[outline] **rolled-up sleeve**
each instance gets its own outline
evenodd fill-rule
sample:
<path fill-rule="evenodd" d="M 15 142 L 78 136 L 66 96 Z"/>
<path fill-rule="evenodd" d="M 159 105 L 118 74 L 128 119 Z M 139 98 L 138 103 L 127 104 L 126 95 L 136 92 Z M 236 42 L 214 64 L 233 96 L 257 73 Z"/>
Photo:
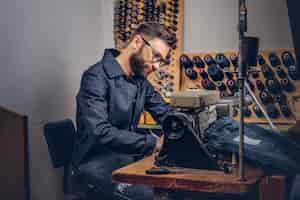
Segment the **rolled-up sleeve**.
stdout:
<path fill-rule="evenodd" d="M 80 90 L 77 96 L 77 123 L 80 127 L 86 134 L 96 138 L 96 145 L 104 145 L 112 149 L 123 153 L 136 154 L 143 154 L 145 155 L 150 154 L 153 152 L 156 142 L 156 138 L 150 135 L 143 135 L 138 133 L 125 130 L 121 130 L 114 126 L 109 122 L 108 111 L 108 96 L 109 92 L 108 83 L 106 79 L 100 74 L 96 74 L 89 72 L 84 72 L 81 82 Z"/>

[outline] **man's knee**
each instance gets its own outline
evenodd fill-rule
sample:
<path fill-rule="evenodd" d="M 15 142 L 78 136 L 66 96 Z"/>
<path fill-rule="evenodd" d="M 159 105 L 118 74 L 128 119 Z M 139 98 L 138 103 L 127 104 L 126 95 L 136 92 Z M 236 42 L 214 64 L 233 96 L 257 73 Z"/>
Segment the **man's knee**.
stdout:
<path fill-rule="evenodd" d="M 153 188 L 143 185 L 135 185 L 120 183 L 116 185 L 116 186 L 114 194 L 116 200 L 153 200 L 154 196 Z"/>
<path fill-rule="evenodd" d="M 78 168 L 78 170 L 76 174 L 74 174 L 73 185 L 77 185 L 76 190 L 76 192 L 81 192 L 85 193 L 88 197 L 87 199 L 99 199 L 100 196 L 102 200 L 103 199 L 109 199 L 109 200 L 113 199 L 114 183 L 112 183 L 111 175 L 103 170 L 91 165 L 83 165 Z"/>

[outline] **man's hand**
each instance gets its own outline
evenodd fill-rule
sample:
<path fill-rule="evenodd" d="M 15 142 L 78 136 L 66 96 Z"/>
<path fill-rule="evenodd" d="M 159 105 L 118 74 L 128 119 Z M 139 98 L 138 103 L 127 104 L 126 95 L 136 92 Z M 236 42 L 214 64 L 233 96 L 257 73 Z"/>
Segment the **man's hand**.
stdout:
<path fill-rule="evenodd" d="M 161 150 L 163 143 L 164 139 L 164 135 L 160 136 L 157 140 L 156 145 L 154 151 L 155 154 L 159 153 L 160 149 Z"/>

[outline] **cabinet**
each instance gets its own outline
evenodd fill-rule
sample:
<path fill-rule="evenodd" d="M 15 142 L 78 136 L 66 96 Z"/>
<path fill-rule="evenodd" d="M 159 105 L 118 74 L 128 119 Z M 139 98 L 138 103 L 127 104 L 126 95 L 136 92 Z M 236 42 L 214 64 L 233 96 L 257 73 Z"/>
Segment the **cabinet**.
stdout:
<path fill-rule="evenodd" d="M 30 193 L 29 186 L 29 178 L 28 155 L 28 122 L 27 117 L 14 112 L 0 106 L 0 199 L 11 200 L 29 200 Z"/>

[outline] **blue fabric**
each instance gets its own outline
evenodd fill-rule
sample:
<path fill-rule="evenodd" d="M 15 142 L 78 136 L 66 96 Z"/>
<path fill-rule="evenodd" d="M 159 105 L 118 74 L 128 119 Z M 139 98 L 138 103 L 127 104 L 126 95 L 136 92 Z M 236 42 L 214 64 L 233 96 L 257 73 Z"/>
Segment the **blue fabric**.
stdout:
<path fill-rule="evenodd" d="M 79 168 L 87 179 L 98 188 L 104 188 L 105 193 L 112 194 L 113 190 L 113 184 L 111 178 L 112 171 L 130 163 L 134 161 L 137 157 L 140 158 L 153 152 L 157 139 L 151 134 L 140 133 L 136 131 L 141 113 L 145 110 L 151 113 L 155 120 L 160 123 L 165 114 L 172 110 L 170 105 L 165 102 L 161 96 L 153 87 L 148 80 L 142 77 L 130 77 L 125 74 L 115 58 L 120 53 L 116 50 L 112 49 L 106 49 L 102 60 L 84 72 L 81 81 L 80 89 L 76 99 L 77 105 L 76 121 L 77 125 L 77 134 L 75 147 L 72 161 L 73 165 Z"/>
<path fill-rule="evenodd" d="M 288 136 L 281 133 L 266 129 L 254 124 L 249 124 L 245 123 L 245 158 L 255 164 L 262 166 L 267 172 L 274 173 L 296 174 L 300 172 L 300 146 L 295 142 L 291 140 Z M 207 131 L 209 148 L 215 149 L 221 152 L 234 152 L 238 153 L 239 143 L 239 122 L 236 121 L 230 118 L 223 118 L 216 121 Z"/>
<path fill-rule="evenodd" d="M 115 168 L 125 165 L 133 161 L 128 155 L 124 154 L 119 154 L 111 152 L 103 156 L 95 156 L 79 166 L 79 172 L 78 176 L 83 180 L 83 179 L 95 188 L 92 192 L 89 193 L 88 198 L 90 200 L 96 200 L 100 199 L 107 200 L 152 200 L 154 195 L 153 194 L 153 190 L 151 187 L 142 185 L 136 185 L 120 183 L 116 183 L 112 181 L 111 171 Z M 110 163 L 109 168 L 105 163 Z"/>
<path fill-rule="evenodd" d="M 293 180 L 293 181 L 290 193 L 289 200 L 299 200 L 300 198 L 300 175 L 297 175 Z"/>
<path fill-rule="evenodd" d="M 76 116 L 78 135 L 73 161 L 75 165 L 80 163 L 88 154 L 93 149 L 97 149 L 97 153 L 101 153 L 101 148 L 104 147 L 113 151 L 131 154 L 139 154 L 143 155 L 152 153 L 156 142 L 156 138 L 148 134 L 146 135 L 135 132 L 139 121 L 140 116 L 143 110 L 149 111 L 157 122 L 161 122 L 162 118 L 171 108 L 162 98 L 160 95 L 146 79 L 141 77 L 129 77 L 125 75 L 115 58 L 119 52 L 112 49 L 107 49 L 101 61 L 84 72 L 81 82 L 80 90 L 77 96 L 77 112 Z"/>

